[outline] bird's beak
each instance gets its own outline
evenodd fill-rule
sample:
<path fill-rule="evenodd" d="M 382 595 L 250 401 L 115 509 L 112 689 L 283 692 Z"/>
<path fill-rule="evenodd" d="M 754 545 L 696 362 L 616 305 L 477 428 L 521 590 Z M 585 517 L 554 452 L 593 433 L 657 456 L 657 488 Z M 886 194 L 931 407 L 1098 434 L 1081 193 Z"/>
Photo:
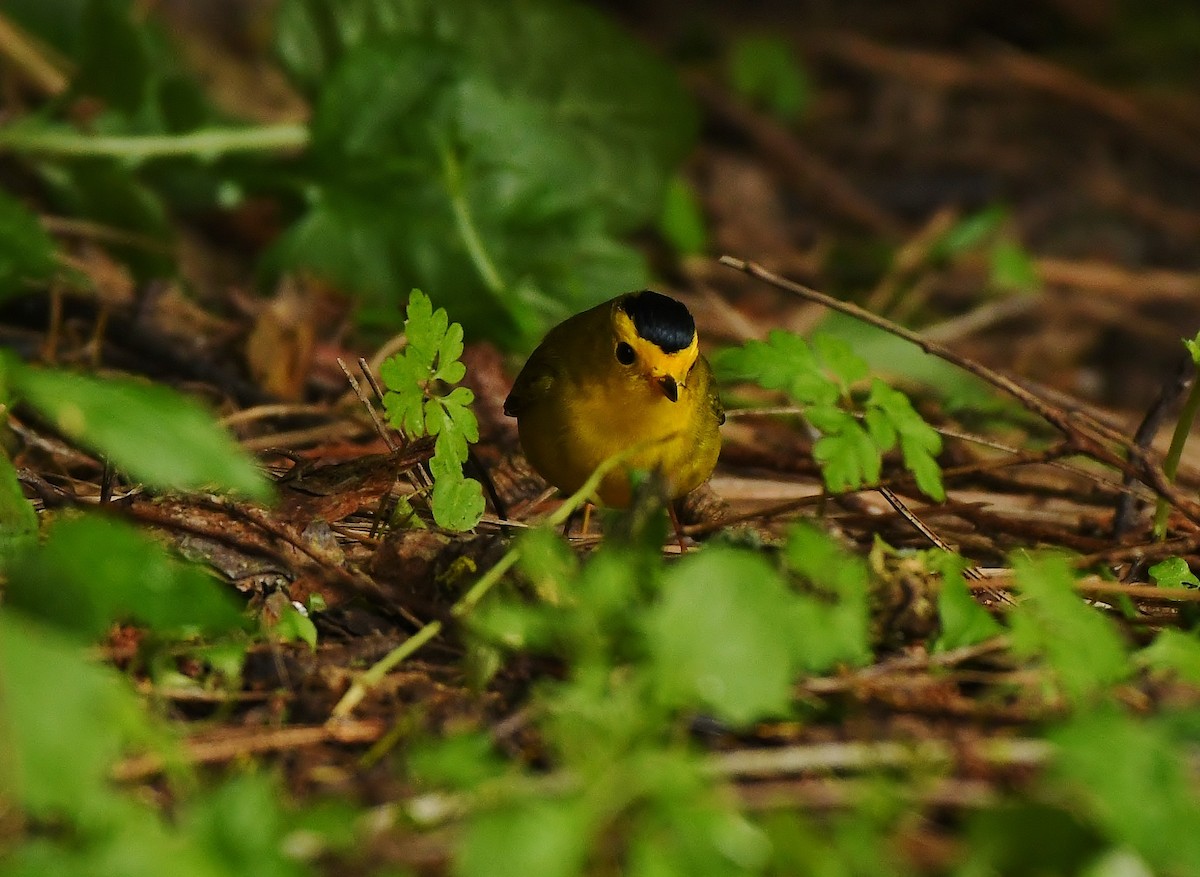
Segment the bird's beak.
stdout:
<path fill-rule="evenodd" d="M 678 402 L 678 392 L 679 386 L 674 377 L 667 375 L 655 379 L 665 396 L 672 402 Z"/>

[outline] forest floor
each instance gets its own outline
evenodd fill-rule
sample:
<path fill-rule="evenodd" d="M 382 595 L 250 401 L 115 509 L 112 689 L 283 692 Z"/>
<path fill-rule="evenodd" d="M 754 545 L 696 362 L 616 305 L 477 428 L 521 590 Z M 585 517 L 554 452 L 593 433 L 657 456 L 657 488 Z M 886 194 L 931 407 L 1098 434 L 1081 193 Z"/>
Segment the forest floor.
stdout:
<path fill-rule="evenodd" d="M 1148 567 L 1174 557 L 1200 569 L 1200 451 L 1186 447 L 1172 489 L 1159 468 L 1195 372 L 1183 343 L 1200 327 L 1200 92 L 1148 70 L 1117 13 L 1063 0 L 1025 16 L 1002 4 L 847 4 L 838 13 L 755 3 L 734 22 L 694 4 L 616 5 L 626 24 L 668 56 L 686 58 L 734 35 L 768 32 L 795 45 L 810 92 L 800 120 L 787 123 L 737 93 L 708 65 L 678 65 L 702 115 L 700 142 L 684 168 L 707 222 L 708 255 L 676 259 L 655 235 L 642 239 L 666 291 L 690 305 L 706 351 L 765 337 L 772 329 L 831 332 L 851 341 L 879 375 L 904 388 L 942 437 L 946 502 L 930 503 L 897 466 L 886 466 L 883 487 L 830 496 L 812 456 L 813 438 L 770 392 L 730 392 L 720 465 L 684 519 L 691 554 L 719 531 L 772 544 L 798 519 L 817 521 L 873 565 L 873 663 L 800 679 L 794 692 L 806 715 L 735 731 L 702 717 L 692 722 L 695 743 L 710 754 L 774 753 L 779 761 L 727 769 L 727 785 L 747 809 L 830 813 L 854 806 L 861 776 L 905 761 L 890 745 L 925 746 L 949 767 L 913 794 L 924 817 L 897 832 L 904 859 L 920 873 L 945 873 L 961 856 L 963 817 L 1033 785 L 1048 758 L 1039 736 L 1073 708 L 1038 665 L 1015 655 L 1005 637 L 936 652 L 937 582 L 902 552 L 948 545 L 969 560 L 969 589 L 998 618 L 1016 601 L 1013 552 L 1063 548 L 1081 573 L 1075 587 L 1135 644 L 1195 623 L 1200 589 L 1154 584 Z M 104 500 L 213 568 L 255 604 L 324 602 L 312 615 L 319 642 L 252 645 L 236 690 L 165 684 L 137 662 L 144 641 L 135 627 L 113 631 L 103 648 L 183 732 L 185 758 L 209 770 L 252 759 L 277 766 L 299 799 L 335 795 L 366 805 L 411 800 L 413 787 L 386 755 L 412 736 L 481 729 L 510 758 L 535 764 L 543 757 L 528 701 L 531 689 L 562 671 L 552 660 L 514 656 L 480 684 L 451 610 L 465 580 L 502 560 L 511 532 L 550 513 L 559 502 L 521 459 L 514 422 L 500 410 L 519 361 L 469 337 L 464 360 L 482 434 L 477 450 L 507 508 L 507 521 L 490 509 L 472 534 L 380 528 L 381 516 L 412 489 L 400 460 L 348 385 L 340 362 L 358 377 L 398 348 L 397 338 L 374 346 L 349 328 L 349 304 L 336 288 L 294 279 L 264 298 L 251 295 L 255 256 L 272 233 L 270 210 L 252 202 L 224 221 L 180 224 L 177 241 L 191 295 L 172 284 L 138 290 L 93 227 L 58 228 L 100 293 L 94 301 L 40 299 L 0 313 L 0 340 L 60 365 L 99 364 L 200 393 L 277 478 L 281 501 L 273 507 L 109 489 L 102 466 L 35 420 L 16 417 L 21 478 L 42 511 Z M 256 48 L 183 2 L 160 6 L 218 103 L 263 120 L 302 118 L 303 104 L 280 84 L 249 89 L 265 63 Z M 450 833 L 405 826 L 374 838 L 375 862 L 438 872 L 451 854 Z M 1136 715 L 1200 707 L 1200 688 L 1148 675 L 1125 682 L 1116 698 Z M 934 343 L 933 356 L 762 277 L 769 273 L 849 301 Z M 435 619 L 447 627 L 346 706 L 350 683 Z M 120 782 L 166 797 L 159 757 L 136 756 L 116 765 Z M 1165 539 L 1151 533 L 1156 493 L 1169 497 Z M 571 542 L 584 557 L 603 539 L 602 524 Z M 717 260 L 721 254 L 761 266 L 745 272 Z M 203 673 L 192 657 L 176 666 L 184 676 Z"/>

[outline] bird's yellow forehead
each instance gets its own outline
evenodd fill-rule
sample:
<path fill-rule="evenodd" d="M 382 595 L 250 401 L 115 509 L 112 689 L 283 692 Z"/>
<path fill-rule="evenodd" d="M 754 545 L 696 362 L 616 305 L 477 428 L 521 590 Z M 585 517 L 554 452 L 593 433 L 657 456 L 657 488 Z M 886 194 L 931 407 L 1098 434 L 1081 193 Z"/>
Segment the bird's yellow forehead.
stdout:
<path fill-rule="evenodd" d="M 645 374 L 673 375 L 681 384 L 694 364 L 699 354 L 697 336 L 694 332 L 688 346 L 670 353 L 665 352 L 656 344 L 638 335 L 633 321 L 627 313 L 618 307 L 614 307 L 612 312 L 615 343 L 622 342 L 628 343 L 634 350 L 637 356 L 636 364 Z"/>

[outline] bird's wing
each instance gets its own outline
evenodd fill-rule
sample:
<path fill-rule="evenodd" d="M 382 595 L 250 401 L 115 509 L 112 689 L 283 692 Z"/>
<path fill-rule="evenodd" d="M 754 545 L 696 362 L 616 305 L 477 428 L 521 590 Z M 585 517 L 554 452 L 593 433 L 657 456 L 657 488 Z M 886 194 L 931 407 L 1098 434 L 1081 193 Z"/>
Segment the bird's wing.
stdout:
<path fill-rule="evenodd" d="M 505 401 L 503 409 L 506 416 L 517 417 L 534 406 L 552 392 L 560 371 L 555 357 L 547 353 L 544 345 L 535 350 L 518 375 L 510 392 Z"/>
<path fill-rule="evenodd" d="M 710 364 L 704 357 L 700 357 L 697 365 L 704 371 L 703 383 L 709 404 L 718 424 L 724 424 L 726 420 L 726 414 L 718 392 L 716 380 Z"/>

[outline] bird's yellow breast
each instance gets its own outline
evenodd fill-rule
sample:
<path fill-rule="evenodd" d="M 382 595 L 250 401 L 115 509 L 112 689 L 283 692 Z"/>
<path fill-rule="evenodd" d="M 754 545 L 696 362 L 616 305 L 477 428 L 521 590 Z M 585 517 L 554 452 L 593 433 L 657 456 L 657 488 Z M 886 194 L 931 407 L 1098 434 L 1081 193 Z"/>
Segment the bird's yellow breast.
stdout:
<path fill-rule="evenodd" d="M 714 390 L 711 367 L 699 356 L 679 386 L 677 401 L 672 401 L 641 369 L 622 366 L 613 356 L 612 302 L 572 317 L 551 331 L 527 362 L 505 407 L 517 417 L 521 444 L 530 463 L 550 482 L 567 493 L 579 489 L 599 464 L 620 453 L 629 452 L 624 464 L 604 478 L 596 494 L 605 505 L 627 506 L 631 499 L 629 472 L 637 470 L 659 472 L 667 482 L 669 499 L 679 498 L 704 482 L 715 466 L 720 447 L 719 426 L 723 419 Z"/>

